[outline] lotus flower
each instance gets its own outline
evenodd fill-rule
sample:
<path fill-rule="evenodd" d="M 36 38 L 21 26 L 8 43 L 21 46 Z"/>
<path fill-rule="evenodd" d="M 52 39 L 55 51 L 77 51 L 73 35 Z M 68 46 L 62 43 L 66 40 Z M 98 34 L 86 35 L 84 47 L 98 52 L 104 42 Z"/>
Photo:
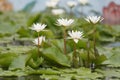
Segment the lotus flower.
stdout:
<path fill-rule="evenodd" d="M 72 31 L 74 30 L 68 32 L 68 33 L 70 37 L 69 39 L 73 39 L 75 43 L 79 43 L 78 42 L 80 38 L 81 40 L 83 33 L 79 31 Z"/>
<path fill-rule="evenodd" d="M 110 2 L 110 4 L 108 6 L 103 8 L 103 11 L 104 23 L 111 24 L 120 24 L 120 5 L 117 4 L 113 2 Z"/>
<path fill-rule="evenodd" d="M 34 30 L 37 32 L 39 32 L 43 30 L 47 25 L 43 24 L 42 24 L 36 23 L 38 24 L 33 24 L 33 26 L 29 29 Z"/>
<path fill-rule="evenodd" d="M 58 19 L 57 22 L 59 25 L 64 26 L 66 27 L 71 25 L 74 21 L 73 19 L 65 19 L 61 18 L 63 19 Z"/>

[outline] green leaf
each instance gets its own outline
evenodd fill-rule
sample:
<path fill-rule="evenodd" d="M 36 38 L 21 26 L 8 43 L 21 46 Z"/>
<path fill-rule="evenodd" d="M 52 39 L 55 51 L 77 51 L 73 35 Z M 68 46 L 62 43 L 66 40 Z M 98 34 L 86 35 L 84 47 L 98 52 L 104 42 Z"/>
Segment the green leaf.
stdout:
<path fill-rule="evenodd" d="M 27 30 L 25 27 L 21 27 L 17 32 L 18 35 L 19 33 L 20 37 L 30 37 L 31 35 L 30 36 L 30 31 L 27 27 Z"/>
<path fill-rule="evenodd" d="M 98 65 L 99 65 L 106 60 L 107 60 L 106 56 L 105 55 L 101 55 L 97 57 L 97 60 L 96 58 L 94 62 Z"/>
<path fill-rule="evenodd" d="M 68 77 L 72 79 L 80 80 L 84 80 L 89 79 L 87 80 L 91 79 L 95 80 L 99 77 L 102 77 L 102 75 L 95 72 L 96 73 L 91 73 L 91 70 L 87 68 L 81 67 L 82 68 L 74 69 L 75 68 L 69 69 L 61 69 L 59 70 L 65 73 L 61 74 L 61 78 L 64 77 L 64 78 L 68 78 Z"/>
<path fill-rule="evenodd" d="M 97 49 L 100 55 L 104 55 L 108 58 L 109 58 L 115 53 L 112 52 L 112 48 L 108 47 L 98 47 Z"/>
<path fill-rule="evenodd" d="M 24 70 L 26 65 L 26 63 L 28 60 L 29 55 L 19 55 L 19 56 L 15 58 L 9 67 L 9 70 L 21 69 Z"/>
<path fill-rule="evenodd" d="M 6 46 L 8 47 L 3 47 L 3 49 L 1 51 L 2 54 L 7 53 L 12 53 L 21 54 L 26 53 L 35 47 L 29 46 Z"/>
<path fill-rule="evenodd" d="M 63 54 L 65 53 L 61 53 L 61 51 L 57 48 L 53 46 L 49 48 L 48 48 L 43 51 L 44 53 L 43 54 L 49 63 L 53 65 L 59 65 L 63 66 L 70 67 L 70 63 L 67 57 L 65 57 L 67 56 Z"/>
<path fill-rule="evenodd" d="M 111 58 L 110 58 L 104 62 L 102 63 L 105 64 L 109 64 L 109 66 L 116 67 L 120 67 L 120 61 L 119 63 L 120 57 L 120 55 L 118 54 L 113 55 Z"/>
<path fill-rule="evenodd" d="M 6 77 L 4 76 L 9 77 L 18 76 L 16 77 L 26 76 L 27 74 L 25 72 L 21 71 L 1 71 L 0 74 L 0 76 L 3 76 Z"/>
<path fill-rule="evenodd" d="M 115 37 L 111 37 L 103 36 L 99 36 L 99 40 L 105 42 L 114 42 L 115 41 Z"/>
<path fill-rule="evenodd" d="M 119 63 L 120 57 L 120 53 L 119 55 L 120 51 L 120 48 L 118 47 L 119 48 L 114 48 L 110 51 L 114 54 L 112 56 L 107 59 L 109 60 L 104 61 L 103 64 L 108 64 L 108 66 L 115 67 L 120 67 L 120 61 Z"/>
<path fill-rule="evenodd" d="M 60 73 L 61 72 L 50 69 L 42 69 L 38 70 L 35 70 L 26 72 L 29 74 L 33 74 L 31 75 L 36 74 L 50 74 L 48 75 L 60 74 Z"/>
<path fill-rule="evenodd" d="M 55 46 L 58 50 L 59 48 L 59 51 L 63 53 L 63 46 L 64 44 L 62 39 L 58 39 L 60 40 L 53 40 L 51 41 L 53 46 Z"/>
<path fill-rule="evenodd" d="M 31 67 L 34 68 L 39 68 L 39 67 L 43 62 L 43 58 L 42 57 L 38 58 L 37 56 L 37 60 L 35 60 L 32 58 L 29 60 L 27 64 Z"/>
<path fill-rule="evenodd" d="M 39 20 L 41 16 L 41 14 L 39 13 L 37 14 L 36 14 L 32 16 L 30 16 L 27 22 L 27 26 L 30 27 L 34 24 L 32 23 L 36 23 L 40 21 Z"/>
<path fill-rule="evenodd" d="M 16 26 L 12 26 L 12 25 L 8 23 L 4 24 L 2 23 L 0 26 L 0 33 L 3 34 L 13 34 L 17 32 L 17 29 L 18 31 L 20 27 Z M 7 30 L 6 31 L 6 29 L 7 29 Z"/>
<path fill-rule="evenodd" d="M 110 78 L 115 77 L 120 78 L 120 72 L 118 72 L 115 70 L 107 69 L 109 70 L 101 70 L 97 69 L 96 71 L 102 73 L 105 77 L 109 77 Z"/>
<path fill-rule="evenodd" d="M 0 54 L 0 66 L 5 67 L 9 67 L 9 66 L 11 63 L 17 56 L 15 53 L 6 53 L 4 54 Z"/>

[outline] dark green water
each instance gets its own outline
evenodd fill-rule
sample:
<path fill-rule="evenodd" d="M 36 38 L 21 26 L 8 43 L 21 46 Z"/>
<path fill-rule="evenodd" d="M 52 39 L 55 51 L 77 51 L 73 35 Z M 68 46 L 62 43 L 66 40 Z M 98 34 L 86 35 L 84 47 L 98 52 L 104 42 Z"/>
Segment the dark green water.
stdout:
<path fill-rule="evenodd" d="M 0 80 L 44 80 L 39 77 L 41 76 L 35 75 L 37 76 L 33 75 L 35 76 L 31 76 L 21 77 L 0 77 Z"/>

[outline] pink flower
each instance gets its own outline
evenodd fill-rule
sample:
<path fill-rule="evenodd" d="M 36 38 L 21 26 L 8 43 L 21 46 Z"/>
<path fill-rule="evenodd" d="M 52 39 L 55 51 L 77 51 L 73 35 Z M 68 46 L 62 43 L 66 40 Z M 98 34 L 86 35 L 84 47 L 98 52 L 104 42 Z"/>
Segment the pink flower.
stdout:
<path fill-rule="evenodd" d="M 111 2 L 108 6 L 103 8 L 103 11 L 104 23 L 111 24 L 120 24 L 120 5 L 115 4 L 117 3 Z"/>

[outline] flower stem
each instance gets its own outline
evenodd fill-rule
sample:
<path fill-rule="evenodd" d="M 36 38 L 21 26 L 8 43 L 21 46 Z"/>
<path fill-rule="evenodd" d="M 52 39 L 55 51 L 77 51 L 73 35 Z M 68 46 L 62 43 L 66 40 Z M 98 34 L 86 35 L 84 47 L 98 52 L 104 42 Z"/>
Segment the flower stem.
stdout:
<path fill-rule="evenodd" d="M 87 46 L 87 67 L 89 67 L 90 61 L 90 53 L 89 52 L 90 44 L 88 39 Z"/>
<path fill-rule="evenodd" d="M 71 19 L 73 16 L 72 8 L 73 9 L 71 6 L 70 11 L 70 15 Z"/>
<path fill-rule="evenodd" d="M 66 56 L 66 29 L 64 29 L 64 37 L 63 35 L 64 39 L 64 53 Z"/>
<path fill-rule="evenodd" d="M 38 33 L 38 55 L 40 55 L 40 51 L 39 50 L 40 47 L 39 40 L 40 42 L 39 37 L 39 31 Z"/>
<path fill-rule="evenodd" d="M 77 68 L 78 67 L 78 63 L 76 50 L 76 43 L 74 41 L 74 47 L 73 60 L 73 67 Z"/>
<path fill-rule="evenodd" d="M 95 28 L 93 34 L 93 43 L 94 53 L 95 57 L 99 56 L 96 48 L 96 27 L 94 25 Z"/>

